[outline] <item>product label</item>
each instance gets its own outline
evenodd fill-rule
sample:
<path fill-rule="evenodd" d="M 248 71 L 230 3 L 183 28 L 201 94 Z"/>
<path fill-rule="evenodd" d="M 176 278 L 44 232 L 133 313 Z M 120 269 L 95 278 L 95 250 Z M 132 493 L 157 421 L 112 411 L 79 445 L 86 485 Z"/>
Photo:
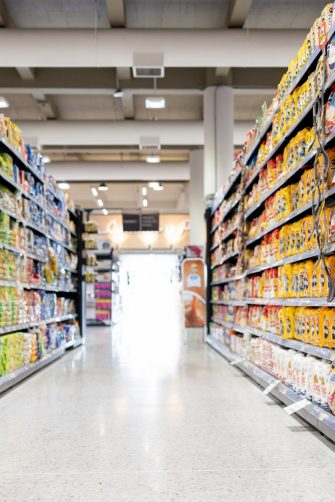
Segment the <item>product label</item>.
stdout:
<path fill-rule="evenodd" d="M 284 408 L 284 410 L 287 414 L 291 415 L 302 409 L 306 408 L 307 407 L 312 403 L 306 399 L 302 399 Z"/>
<path fill-rule="evenodd" d="M 278 386 L 281 382 L 280 380 L 276 380 L 269 385 L 263 390 L 263 394 L 268 395 L 274 388 Z"/>

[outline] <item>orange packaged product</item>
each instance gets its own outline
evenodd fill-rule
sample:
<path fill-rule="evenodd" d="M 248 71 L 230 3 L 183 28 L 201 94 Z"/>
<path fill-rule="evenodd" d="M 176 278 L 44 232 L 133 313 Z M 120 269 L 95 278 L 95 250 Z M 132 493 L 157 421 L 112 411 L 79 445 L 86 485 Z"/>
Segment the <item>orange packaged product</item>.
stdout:
<path fill-rule="evenodd" d="M 269 188 L 270 188 L 275 185 L 275 184 L 277 180 L 277 166 L 276 159 L 271 159 L 267 164 L 267 174 L 268 184 Z"/>

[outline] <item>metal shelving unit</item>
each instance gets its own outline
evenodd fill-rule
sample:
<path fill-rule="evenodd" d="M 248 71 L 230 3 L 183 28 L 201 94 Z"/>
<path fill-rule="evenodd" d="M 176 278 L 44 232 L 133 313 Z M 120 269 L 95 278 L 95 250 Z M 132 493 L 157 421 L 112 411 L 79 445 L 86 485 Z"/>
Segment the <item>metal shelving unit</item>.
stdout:
<path fill-rule="evenodd" d="M 335 300 L 329 302 L 327 298 L 244 298 L 240 300 L 234 300 L 234 287 L 228 283 L 240 280 L 247 280 L 248 276 L 262 272 L 267 269 L 319 257 L 320 253 L 319 249 L 308 249 L 303 252 L 277 260 L 273 257 L 268 257 L 269 262 L 248 268 L 245 263 L 238 261 L 238 268 L 234 266 L 235 262 L 231 262 L 232 267 L 226 265 L 216 272 L 212 272 L 225 263 L 236 258 L 242 251 L 223 256 L 224 246 L 217 250 L 224 239 L 220 236 L 220 243 L 214 245 L 218 237 L 215 232 L 234 208 L 238 207 L 243 216 L 245 225 L 241 225 L 241 242 L 245 248 L 254 247 L 266 235 L 290 222 L 294 222 L 313 211 L 313 201 L 308 202 L 279 221 L 273 222 L 257 234 L 248 238 L 244 229 L 248 221 L 260 214 L 267 200 L 280 189 L 297 181 L 305 166 L 311 166 L 318 151 L 314 146 L 299 163 L 276 180 L 275 184 L 259 195 L 257 202 L 249 202 L 249 207 L 245 209 L 244 197 L 249 194 L 261 171 L 273 157 L 280 153 L 301 128 L 312 126 L 313 108 L 318 96 L 314 96 L 296 120 L 261 162 L 252 168 L 247 180 L 242 172 L 232 174 L 226 188 L 218 193 L 211 209 L 206 212 L 207 228 L 207 330 L 207 343 L 264 388 L 275 381 L 274 377 L 245 359 L 231 352 L 228 346 L 219 340 L 222 326 L 222 332 L 246 335 L 246 344 L 250 337 L 260 337 L 274 344 L 335 363 L 335 350 L 324 347 L 320 347 L 294 339 L 285 339 L 275 333 L 248 326 L 240 326 L 220 318 L 232 319 L 237 307 L 245 307 L 252 305 L 327 307 L 335 307 Z M 254 143 L 241 161 L 247 165 L 254 157 L 264 137 L 271 127 L 275 116 L 287 97 L 301 84 L 316 67 L 318 59 L 322 51 L 317 47 L 307 63 L 292 83 L 276 108 L 266 120 Z M 300 416 L 310 423 L 328 437 L 335 441 L 335 416 L 312 403 L 308 407 L 298 412 Z M 287 405 L 302 399 L 284 384 L 279 384 L 270 393 Z M 213 228 L 212 223 L 215 213 L 221 204 L 226 204 L 234 189 L 236 193 L 236 199 L 233 204 L 223 211 L 220 222 Z M 334 186 L 320 197 L 326 205 L 334 204 L 335 197 Z M 323 147 L 331 146 L 335 139 L 335 130 L 321 142 Z M 325 84 L 327 95 L 335 80 L 334 70 Z M 215 291 L 217 300 L 212 300 L 213 287 L 229 284 L 223 292 Z M 335 243 L 330 243 L 323 254 L 330 255 L 335 254 Z M 224 308 L 222 313 L 219 308 L 213 310 L 215 305 L 225 305 L 230 307 L 228 316 Z M 236 181 L 241 177 L 242 194 L 237 195 Z M 216 249 L 216 263 L 211 266 L 211 255 Z M 335 23 L 328 34 L 328 40 L 335 34 Z M 220 299 L 220 296 L 231 297 L 227 300 Z M 226 239 L 234 232 L 227 232 Z M 214 329 L 211 336 L 211 325 Z M 251 251 L 247 249 L 246 256 Z"/>
<path fill-rule="evenodd" d="M 240 370 L 249 376 L 253 380 L 258 383 L 261 387 L 265 388 L 276 381 L 274 377 L 266 372 L 262 369 L 256 366 L 249 361 L 243 359 L 235 354 L 224 344 L 211 336 L 207 336 L 206 341 L 210 346 L 225 358 L 228 362 L 233 363 Z M 315 405 L 311 402 L 309 406 L 297 412 L 302 418 L 322 433 L 333 441 L 335 441 L 335 416 Z M 301 396 L 298 395 L 291 389 L 282 383 L 270 391 L 271 395 L 287 405 L 292 404 L 302 399 Z"/>
<path fill-rule="evenodd" d="M 67 226 L 66 222 L 52 215 L 43 203 L 25 191 L 13 180 L 1 173 L 0 182 L 12 191 L 34 202 L 43 213 L 43 217 L 50 216 L 68 232 L 77 237 L 78 249 L 73 249 L 64 242 L 53 236 L 48 234 L 43 225 L 38 226 L 12 211 L 0 206 L 0 212 L 5 213 L 16 222 L 43 236 L 49 241 L 62 247 L 73 254 L 77 254 L 79 259 L 76 270 L 68 268 L 66 269 L 77 277 L 77 287 L 68 289 L 43 283 L 35 284 L 9 280 L 0 280 L 0 287 L 11 287 L 52 292 L 64 296 L 69 296 L 74 299 L 76 307 L 75 313 L 67 314 L 49 319 L 38 320 L 11 326 L 1 326 L 0 331 L 0 336 L 9 335 L 15 332 L 26 332 L 39 326 L 70 321 L 77 319 L 80 329 L 80 338 L 62 343 L 62 345 L 48 353 L 41 359 L 32 364 L 20 368 L 0 378 L 0 393 L 5 392 L 16 384 L 57 359 L 63 355 L 66 349 L 77 347 L 82 344 L 85 338 L 85 323 L 80 306 L 82 302 L 82 281 L 80 263 L 81 258 L 80 247 L 80 212 L 68 211 L 78 233 Z M 20 155 L 4 138 L 0 137 L 0 151 L 10 154 L 18 168 L 32 174 L 43 186 L 46 192 L 44 176 L 38 172 L 28 163 Z M 27 257 L 38 262 L 46 263 L 46 258 L 26 249 L 21 249 L 6 243 L 0 243 L 0 248 L 8 251 L 20 257 Z M 59 198 L 54 193 L 54 198 Z"/>

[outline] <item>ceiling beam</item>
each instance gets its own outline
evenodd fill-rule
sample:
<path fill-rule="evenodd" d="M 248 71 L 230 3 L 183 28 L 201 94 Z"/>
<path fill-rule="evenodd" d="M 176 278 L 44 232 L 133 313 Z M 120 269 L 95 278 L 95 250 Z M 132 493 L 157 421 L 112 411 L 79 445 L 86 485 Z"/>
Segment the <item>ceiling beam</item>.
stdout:
<path fill-rule="evenodd" d="M 106 162 L 51 162 L 48 166 L 48 173 L 52 174 L 57 180 L 78 181 L 138 181 L 188 181 L 190 178 L 190 170 L 188 162 L 178 163 L 163 163 L 153 166 L 143 162 L 120 162 L 116 163 Z"/>
<path fill-rule="evenodd" d="M 44 120 L 53 120 L 57 118 L 58 116 L 58 111 L 54 103 L 49 98 L 44 95 L 44 93 L 38 92 L 35 89 L 32 93 L 32 95 L 36 102 L 39 108 L 41 113 Z"/>
<path fill-rule="evenodd" d="M 200 146 L 204 144 L 204 135 L 203 122 L 193 121 L 90 121 L 62 121 L 58 120 L 45 122 L 37 121 L 18 121 L 18 125 L 22 129 L 24 138 L 34 137 L 38 139 L 38 145 L 47 146 L 139 146 L 140 136 L 159 136 L 162 147 L 167 146 Z M 244 121 L 237 121 L 234 126 L 234 145 L 241 145 L 245 140 L 247 132 L 253 127 L 254 122 Z"/>
<path fill-rule="evenodd" d="M 228 27 L 233 28 L 243 28 L 252 4 L 252 0 L 232 0 L 231 3 L 227 23 Z"/>
<path fill-rule="evenodd" d="M 79 29 L 71 30 L 18 30 L 0 30 L 0 45 L 7 48 L 0 57 L 0 68 L 10 68 L 24 66 L 36 68 L 94 68 L 131 67 L 133 62 L 133 52 L 152 52 L 153 47 L 164 53 L 164 63 L 166 67 L 191 68 L 226 67 L 261 68 L 286 67 L 297 52 L 306 34 L 305 30 L 150 30 L 130 29 L 100 30 L 96 31 Z"/>
<path fill-rule="evenodd" d="M 26 80 L 34 80 L 35 78 L 35 74 L 34 69 L 27 67 L 17 67 L 16 70 L 21 78 L 21 79 Z"/>
<path fill-rule="evenodd" d="M 109 23 L 112 28 L 121 28 L 125 27 L 126 23 L 125 7 L 124 0 L 106 0 L 106 5 L 108 16 Z"/>
<path fill-rule="evenodd" d="M 128 91 L 124 91 L 122 98 L 122 104 L 124 116 L 125 119 L 134 119 L 135 114 L 133 93 L 131 93 L 127 90 Z"/>

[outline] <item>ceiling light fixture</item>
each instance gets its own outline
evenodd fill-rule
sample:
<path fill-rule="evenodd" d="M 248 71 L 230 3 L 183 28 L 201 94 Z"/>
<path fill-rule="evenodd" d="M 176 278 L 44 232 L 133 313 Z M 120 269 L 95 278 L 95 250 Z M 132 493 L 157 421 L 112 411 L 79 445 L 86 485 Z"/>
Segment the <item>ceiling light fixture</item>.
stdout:
<path fill-rule="evenodd" d="M 70 185 L 69 183 L 64 181 L 65 182 L 60 182 L 58 183 L 58 187 L 63 190 L 67 190 L 70 189 Z"/>
<path fill-rule="evenodd" d="M 159 186 L 160 183 L 156 181 L 153 181 L 148 183 L 149 188 L 153 189 L 158 186 Z"/>
<path fill-rule="evenodd" d="M 158 184 L 153 187 L 153 190 L 156 191 L 163 191 L 164 189 L 163 185 L 162 185 L 158 183 Z"/>
<path fill-rule="evenodd" d="M 51 160 L 49 156 L 43 156 L 43 160 L 44 164 L 52 162 L 51 161 Z"/>
<path fill-rule="evenodd" d="M 123 90 L 121 88 L 117 88 L 117 90 L 116 88 L 113 94 L 113 97 L 118 98 L 122 98 L 124 94 Z"/>
<path fill-rule="evenodd" d="M 142 200 L 144 201 L 142 202 L 143 206 L 144 207 L 148 207 L 148 201 L 146 198 Z"/>
<path fill-rule="evenodd" d="M 103 207 L 103 203 L 102 199 L 97 199 L 97 203 L 99 207 Z"/>
<path fill-rule="evenodd" d="M 0 108 L 8 108 L 10 106 L 9 103 L 5 97 L 0 97 Z"/>
<path fill-rule="evenodd" d="M 91 190 L 94 197 L 97 197 L 98 196 L 98 192 L 96 188 L 94 187 L 93 186 Z"/>
<path fill-rule="evenodd" d="M 142 196 L 147 196 L 147 187 L 143 186 L 145 187 L 142 187 Z"/>
<path fill-rule="evenodd" d="M 104 209 L 103 207 L 102 212 L 104 215 L 108 215 L 108 211 L 105 207 Z"/>
<path fill-rule="evenodd" d="M 108 191 L 108 186 L 104 183 L 103 183 L 99 185 L 98 190 L 101 191 Z"/>
<path fill-rule="evenodd" d="M 145 98 L 145 108 L 148 109 L 162 109 L 166 108 L 166 101 L 164 97 L 149 97 Z"/>
<path fill-rule="evenodd" d="M 146 155 L 146 162 L 148 163 L 157 164 L 155 163 L 160 163 L 160 156 L 156 154 Z"/>

